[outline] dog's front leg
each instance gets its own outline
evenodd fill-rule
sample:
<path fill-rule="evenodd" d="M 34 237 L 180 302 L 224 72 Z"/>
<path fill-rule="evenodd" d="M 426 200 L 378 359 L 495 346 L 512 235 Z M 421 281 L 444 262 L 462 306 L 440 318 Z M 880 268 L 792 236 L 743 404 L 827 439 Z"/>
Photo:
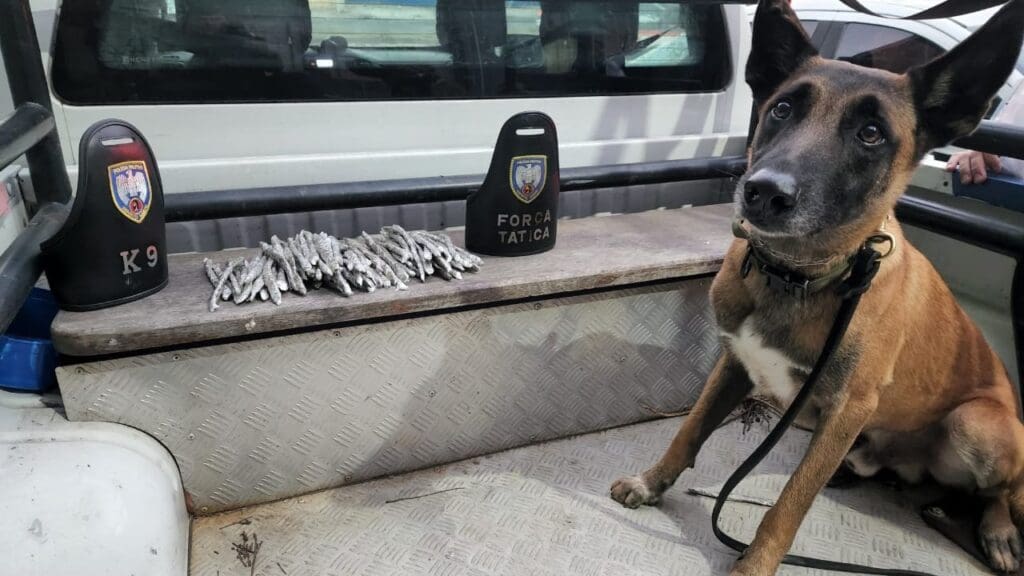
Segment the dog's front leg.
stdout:
<path fill-rule="evenodd" d="M 698 400 L 665 453 L 657 463 L 641 475 L 619 479 L 611 488 L 611 497 L 627 507 L 635 508 L 642 504 L 655 504 L 661 495 L 685 469 L 692 467 L 699 449 L 708 437 L 728 415 L 752 391 L 753 385 L 742 366 L 728 351 L 724 351 L 712 371 Z"/>
<path fill-rule="evenodd" d="M 877 392 L 873 390 L 863 392 L 850 392 L 834 406 L 822 414 L 806 454 L 786 485 L 776 503 L 764 517 L 750 546 L 732 570 L 732 576 L 767 576 L 774 575 L 784 555 L 789 551 L 798 529 L 815 498 L 838 467 L 877 407 L 878 399 Z"/>

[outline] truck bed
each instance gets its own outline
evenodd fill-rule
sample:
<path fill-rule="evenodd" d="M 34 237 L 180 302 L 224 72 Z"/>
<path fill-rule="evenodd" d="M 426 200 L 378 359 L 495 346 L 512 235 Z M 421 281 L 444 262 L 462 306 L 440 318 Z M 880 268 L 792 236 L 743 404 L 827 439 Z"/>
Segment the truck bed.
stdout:
<path fill-rule="evenodd" d="M 288 300 L 280 306 L 224 307 L 216 315 L 204 311 L 210 288 L 200 269 L 205 255 L 220 261 L 242 252 L 173 256 L 169 284 L 159 296 L 98 313 L 61 313 L 53 327 L 55 344 L 76 361 L 58 369 L 64 408 L 72 422 L 118 424 L 140 430 L 162 443 L 178 472 L 191 517 L 190 572 L 197 575 L 499 575 L 726 574 L 736 555 L 714 540 L 710 527 L 711 496 L 764 435 L 764 426 L 729 425 L 715 434 L 692 472 L 687 472 L 656 508 L 626 510 L 608 498 L 615 478 L 638 473 L 658 458 L 679 425 L 678 417 L 652 421 L 652 407 L 671 412 L 694 404 L 719 351 L 708 295 L 711 279 L 731 241 L 731 207 L 722 205 L 564 221 L 557 250 L 517 259 L 489 258 L 483 269 L 458 283 L 432 281 L 400 294 L 376 293 L 346 300 L 325 292 Z M 937 495 L 867 484 L 845 491 L 825 490 L 804 523 L 794 551 L 814 557 L 948 575 L 987 574 L 987 569 L 921 522 L 917 511 Z M 807 434 L 794 430 L 736 494 L 760 499 L 760 504 L 734 503 L 723 517 L 727 532 L 747 541 L 804 452 Z M 780 574 L 811 573 L 784 567 Z"/>
<path fill-rule="evenodd" d="M 616 478 L 641 471 L 660 455 L 682 420 L 667 418 L 515 449 L 409 473 L 196 519 L 192 528 L 190 572 L 193 576 L 268 575 L 474 575 L 586 576 L 727 574 L 736 555 L 715 540 L 710 527 L 711 498 L 687 493 L 693 487 L 713 493 L 768 431 L 763 423 L 746 430 L 739 421 L 715 432 L 700 455 L 696 469 L 688 472 L 665 495 L 660 506 L 628 510 L 609 499 L 609 487 Z M 846 489 L 826 489 L 817 499 L 798 536 L 793 551 L 822 558 L 894 568 L 908 568 L 952 576 L 990 573 L 980 564 L 922 523 L 917 513 L 920 506 L 935 496 L 930 490 L 903 490 L 873 482 Z M 795 428 L 733 495 L 774 501 L 805 448 L 809 435 Z M 749 541 L 767 507 L 733 502 L 723 512 L 723 525 L 728 533 Z M 778 574 L 811 574 L 815 571 L 784 566 Z M 239 548 L 253 549 L 259 543 L 255 558 Z"/>

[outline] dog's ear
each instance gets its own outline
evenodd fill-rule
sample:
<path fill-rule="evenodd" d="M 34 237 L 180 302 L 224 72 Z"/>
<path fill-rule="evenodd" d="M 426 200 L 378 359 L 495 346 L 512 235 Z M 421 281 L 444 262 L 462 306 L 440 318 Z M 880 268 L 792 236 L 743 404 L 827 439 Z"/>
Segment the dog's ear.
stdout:
<path fill-rule="evenodd" d="M 802 65 L 810 58 L 816 56 L 817 52 L 787 0 L 760 0 L 754 17 L 752 45 L 746 68 L 746 81 L 752 90 L 754 99 L 759 106 L 766 100 Z"/>
<path fill-rule="evenodd" d="M 986 113 L 993 98 L 1014 69 L 1024 38 L 1024 0 L 1012 0 L 969 37 L 947 53 L 926 64 L 908 71 L 918 118 L 918 153 L 922 154 L 933 148 L 943 146 L 974 131 Z"/>

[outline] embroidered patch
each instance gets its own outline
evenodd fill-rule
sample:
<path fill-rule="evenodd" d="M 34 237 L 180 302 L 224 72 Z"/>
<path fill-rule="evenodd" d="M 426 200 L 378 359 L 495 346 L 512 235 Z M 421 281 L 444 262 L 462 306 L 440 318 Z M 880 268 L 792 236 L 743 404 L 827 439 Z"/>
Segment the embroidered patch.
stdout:
<path fill-rule="evenodd" d="M 108 166 L 108 171 L 112 198 L 115 206 L 122 215 L 136 223 L 142 223 L 148 214 L 152 200 L 152 192 L 147 168 L 144 161 L 128 161 Z"/>
<path fill-rule="evenodd" d="M 547 172 L 547 156 L 543 155 L 527 155 L 512 158 L 510 165 L 510 185 L 513 193 L 517 199 L 526 204 L 530 203 L 537 198 L 543 189 L 546 182 Z"/>

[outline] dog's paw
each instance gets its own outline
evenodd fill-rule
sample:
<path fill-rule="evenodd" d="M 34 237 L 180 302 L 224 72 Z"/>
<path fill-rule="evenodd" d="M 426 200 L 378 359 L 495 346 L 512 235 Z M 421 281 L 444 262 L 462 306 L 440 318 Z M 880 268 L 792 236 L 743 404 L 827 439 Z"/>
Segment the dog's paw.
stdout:
<path fill-rule="evenodd" d="M 641 477 L 637 476 L 633 476 L 620 479 L 614 482 L 611 488 L 611 498 L 628 508 L 636 508 L 642 505 L 653 505 L 657 503 L 659 499 L 659 495 L 649 488 L 645 480 Z"/>
<path fill-rule="evenodd" d="M 1002 524 L 992 527 L 983 527 L 980 532 L 980 543 L 988 560 L 990 567 L 999 572 L 1014 573 L 1019 569 L 1024 551 L 1024 544 L 1016 527 L 1008 523 Z"/>

